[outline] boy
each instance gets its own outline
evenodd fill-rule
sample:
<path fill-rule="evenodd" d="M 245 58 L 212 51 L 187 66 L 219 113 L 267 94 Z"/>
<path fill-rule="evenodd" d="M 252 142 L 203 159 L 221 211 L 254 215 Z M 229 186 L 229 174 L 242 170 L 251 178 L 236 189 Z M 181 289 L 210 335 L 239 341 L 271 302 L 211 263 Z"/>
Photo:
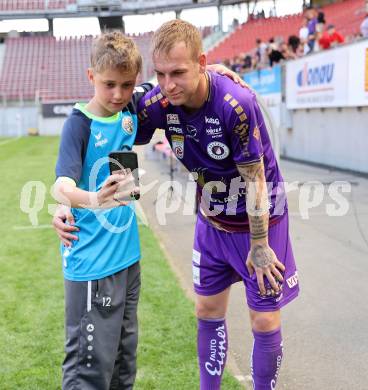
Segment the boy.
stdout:
<path fill-rule="evenodd" d="M 95 89 L 95 95 L 85 107 L 78 103 L 64 126 L 57 165 L 55 191 L 60 202 L 73 207 L 71 215 L 66 207 L 65 216 L 69 223 L 77 222 L 75 226 L 65 226 L 65 233 L 59 235 L 63 243 L 62 249 L 65 283 L 66 343 L 66 355 L 63 367 L 63 389 L 99 389 L 132 389 L 136 374 L 137 310 L 140 282 L 138 261 L 140 257 L 139 240 L 134 210 L 129 207 L 118 207 L 126 203 L 118 201 L 135 190 L 130 184 L 132 177 L 119 173 L 109 176 L 107 158 L 110 151 L 132 147 L 137 131 L 136 107 L 139 99 L 152 88 L 149 83 L 139 87 L 139 92 L 133 93 L 137 75 L 142 65 L 141 57 L 133 41 L 118 32 L 104 34 L 94 42 L 91 57 L 91 67 L 88 71 L 88 77 Z M 213 66 L 212 70 L 217 70 L 240 82 L 236 74 L 221 66 Z M 64 211 L 59 210 L 60 222 L 64 220 Z M 92 209 L 108 207 L 104 212 Z M 69 238 L 74 240 L 72 247 Z"/>
<path fill-rule="evenodd" d="M 88 79 L 94 87 L 94 95 L 87 105 L 77 104 L 63 127 L 56 171 L 55 195 L 60 202 L 71 206 L 74 219 L 79 229 L 78 238 L 71 246 L 61 246 L 65 284 L 65 302 L 66 354 L 63 366 L 63 390 L 83 390 L 132 389 L 136 374 L 136 352 L 138 336 L 137 309 L 140 287 L 140 247 L 135 213 L 133 207 L 121 207 L 127 203 L 120 201 L 135 190 L 132 183 L 132 176 L 120 171 L 110 175 L 107 156 L 110 152 L 132 147 L 136 136 L 137 126 L 136 108 L 138 99 L 152 87 L 146 83 L 133 94 L 137 76 L 142 66 L 141 56 L 134 42 L 118 31 L 101 35 L 93 44 L 91 55 L 91 66 L 88 70 Z"/>

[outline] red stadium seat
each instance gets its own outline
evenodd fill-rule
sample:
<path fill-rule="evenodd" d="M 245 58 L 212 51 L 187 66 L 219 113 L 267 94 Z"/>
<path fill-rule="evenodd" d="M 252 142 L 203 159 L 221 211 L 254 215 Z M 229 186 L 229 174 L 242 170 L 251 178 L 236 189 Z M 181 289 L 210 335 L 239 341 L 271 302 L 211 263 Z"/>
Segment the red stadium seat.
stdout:
<path fill-rule="evenodd" d="M 92 40 L 91 36 L 79 38 L 66 38 L 58 40 L 54 37 L 42 36 L 26 37 L 8 38 L 5 43 L 6 47 L 3 66 L 0 76 L 0 93 L 8 100 L 33 100 L 38 97 L 44 101 L 59 100 L 87 100 L 93 95 L 93 89 L 86 78 L 86 70 L 89 65 L 89 56 Z M 143 56 L 147 69 L 142 78 L 146 79 L 153 74 L 149 56 L 149 47 L 151 34 L 145 34 L 133 37 L 137 43 Z"/>
<path fill-rule="evenodd" d="M 292 15 L 282 17 L 273 17 L 265 19 L 252 20 L 240 26 L 230 35 L 217 46 L 208 53 L 208 59 L 209 63 L 219 62 L 225 59 L 230 59 L 242 52 L 250 52 L 255 46 L 255 41 L 258 37 L 264 41 L 268 41 L 272 37 L 282 37 L 286 42 L 290 35 L 298 35 L 302 20 L 302 14 Z M 328 5 L 323 8 L 327 24 L 334 24 L 338 30 L 345 35 L 349 35 L 358 33 L 360 24 L 364 16 L 365 10 L 365 0 L 345 0 L 345 1 Z"/>
<path fill-rule="evenodd" d="M 41 0 L 0 0 L 0 12 L 15 11 L 30 11 L 28 12 L 37 11 L 43 11 L 49 9 L 55 10 L 58 9 L 66 9 L 68 5 L 77 3 L 77 0 L 47 0 L 49 1 Z"/>

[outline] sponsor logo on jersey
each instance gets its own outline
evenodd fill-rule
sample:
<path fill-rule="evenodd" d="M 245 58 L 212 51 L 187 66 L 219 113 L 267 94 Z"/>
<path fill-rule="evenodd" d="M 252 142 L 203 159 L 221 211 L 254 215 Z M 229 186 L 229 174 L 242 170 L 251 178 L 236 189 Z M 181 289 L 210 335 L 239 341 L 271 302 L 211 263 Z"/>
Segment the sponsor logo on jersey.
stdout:
<path fill-rule="evenodd" d="M 182 128 L 171 126 L 167 129 L 171 132 L 174 132 L 178 134 L 183 134 L 183 132 Z"/>
<path fill-rule="evenodd" d="M 219 125 L 220 123 L 218 118 L 209 117 L 205 116 L 205 122 L 206 124 L 210 124 Z"/>
<path fill-rule="evenodd" d="M 197 130 L 194 126 L 190 125 L 187 125 L 187 132 L 186 137 L 195 140 L 196 142 L 200 142 L 199 141 L 197 138 Z"/>
<path fill-rule="evenodd" d="M 100 131 L 99 133 L 95 135 L 94 133 L 94 136 L 97 141 L 99 141 L 100 140 L 102 136 L 102 132 Z"/>
<path fill-rule="evenodd" d="M 210 128 L 206 128 L 206 134 L 213 137 L 213 138 L 217 138 L 222 136 L 222 128 L 220 127 L 215 127 L 217 128 L 208 127 Z"/>
<path fill-rule="evenodd" d="M 95 143 L 95 147 L 98 148 L 96 147 L 101 147 L 107 143 L 108 143 L 108 139 L 106 138 L 104 139 L 99 141 Z"/>
<path fill-rule="evenodd" d="M 100 130 L 97 134 L 93 134 L 93 135 L 97 142 L 95 142 L 95 147 L 101 147 L 107 143 L 108 143 L 108 139 L 107 138 L 103 138 L 102 140 L 102 133 Z"/>
<path fill-rule="evenodd" d="M 297 270 L 292 276 L 287 279 L 286 280 L 287 283 L 289 288 L 294 288 L 298 283 L 298 275 Z"/>
<path fill-rule="evenodd" d="M 225 159 L 229 154 L 229 150 L 228 146 L 223 143 L 216 141 L 210 143 L 207 147 L 207 151 L 208 155 L 214 159 L 219 160 Z"/>
<path fill-rule="evenodd" d="M 171 138 L 172 144 L 172 148 L 177 158 L 182 159 L 184 156 L 184 136 L 178 135 L 172 135 Z"/>
<path fill-rule="evenodd" d="M 180 123 L 179 119 L 178 114 L 168 114 L 166 115 L 167 117 L 167 124 L 180 124 Z"/>
<path fill-rule="evenodd" d="M 122 122 L 122 128 L 126 133 L 130 135 L 133 134 L 134 126 L 132 118 L 128 116 L 124 116 Z"/>

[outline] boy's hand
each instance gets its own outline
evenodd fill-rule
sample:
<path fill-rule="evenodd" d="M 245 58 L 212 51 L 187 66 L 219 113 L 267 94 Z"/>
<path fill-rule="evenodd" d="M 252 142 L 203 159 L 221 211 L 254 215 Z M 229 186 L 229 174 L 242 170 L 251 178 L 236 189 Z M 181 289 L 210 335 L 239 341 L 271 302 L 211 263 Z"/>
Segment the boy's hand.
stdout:
<path fill-rule="evenodd" d="M 132 172 L 127 169 L 124 170 L 114 171 L 107 179 L 100 190 L 97 193 L 97 199 L 98 203 L 101 208 L 110 208 L 127 205 L 129 203 L 129 199 L 133 199 L 133 195 L 138 192 L 139 192 L 139 188 L 135 186 L 134 178 Z"/>
<path fill-rule="evenodd" d="M 65 246 L 70 247 L 72 244 L 72 240 L 78 240 L 78 237 L 71 233 L 79 231 L 78 227 L 74 226 L 75 222 L 74 218 L 71 212 L 69 207 L 59 204 L 56 209 L 55 213 L 53 217 L 52 224 L 59 238 Z"/>
<path fill-rule="evenodd" d="M 221 64 L 210 64 L 212 65 L 207 65 L 207 69 L 209 70 L 226 76 L 232 80 L 237 84 L 238 84 L 244 88 L 246 88 L 251 89 L 249 85 L 246 83 L 244 81 L 239 75 L 225 66 Z"/>

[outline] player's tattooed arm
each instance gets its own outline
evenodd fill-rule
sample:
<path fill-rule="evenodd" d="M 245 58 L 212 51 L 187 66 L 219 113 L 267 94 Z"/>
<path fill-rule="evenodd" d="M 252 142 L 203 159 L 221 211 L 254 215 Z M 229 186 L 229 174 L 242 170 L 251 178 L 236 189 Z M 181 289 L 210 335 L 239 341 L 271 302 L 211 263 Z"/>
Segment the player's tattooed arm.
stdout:
<path fill-rule="evenodd" d="M 250 228 L 251 244 L 250 250 L 246 261 L 246 265 L 250 274 L 256 273 L 259 288 L 262 295 L 266 294 L 264 282 L 264 276 L 266 276 L 272 288 L 274 293 L 280 292 L 277 280 L 281 282 L 284 280 L 280 271 L 284 271 L 284 266 L 277 258 L 268 241 L 269 213 L 267 187 L 265 177 L 263 159 L 262 161 L 253 164 L 237 166 L 239 172 L 245 181 L 247 190 L 246 197 L 247 210 Z"/>

